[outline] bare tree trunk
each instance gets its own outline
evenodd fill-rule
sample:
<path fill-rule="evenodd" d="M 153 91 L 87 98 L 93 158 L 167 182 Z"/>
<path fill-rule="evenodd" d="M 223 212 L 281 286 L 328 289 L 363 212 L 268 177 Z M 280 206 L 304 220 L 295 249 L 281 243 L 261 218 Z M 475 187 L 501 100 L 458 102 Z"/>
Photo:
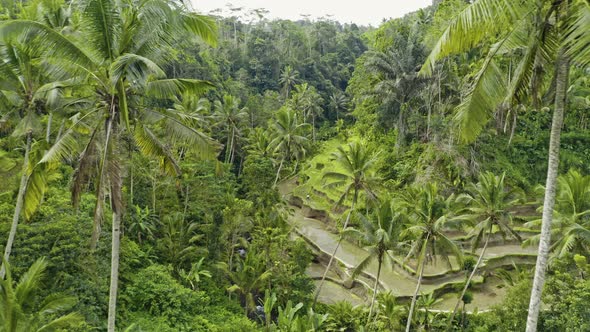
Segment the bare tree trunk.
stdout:
<path fill-rule="evenodd" d="M 112 239 L 111 262 L 109 298 L 108 313 L 108 332 L 115 332 L 116 311 L 117 303 L 118 284 L 120 249 L 121 222 L 123 211 L 122 186 L 121 180 L 122 174 L 119 161 L 117 148 L 118 142 L 117 128 L 115 124 L 113 127 L 114 134 L 112 157 L 111 155 L 109 166 L 109 177 L 111 185 L 111 203 L 113 211 L 112 218 Z"/>
<path fill-rule="evenodd" d="M 379 280 L 382 266 L 382 262 L 383 258 L 379 257 L 378 265 L 378 269 L 374 286 L 373 290 L 374 292 L 373 294 L 369 312 L 367 322 L 367 327 L 369 323 L 373 312 L 375 302 L 378 289 Z"/>
<path fill-rule="evenodd" d="M 408 317 L 406 327 L 406 332 L 409 332 L 412 322 L 413 315 L 417 298 L 421 284 L 422 279 L 423 277 L 424 267 L 426 259 L 425 255 L 420 255 L 424 257 L 422 257 L 422 261 L 419 268 L 420 268 L 419 276 L 415 291 L 412 300 Z M 428 240 L 428 235 L 425 241 L 424 246 L 427 246 Z M 424 253 L 426 253 L 426 249 L 424 249 Z"/>
<path fill-rule="evenodd" d="M 560 142 L 560 136 L 566 104 L 566 98 L 568 86 L 569 64 L 569 60 L 565 54 L 565 50 L 562 48 L 559 53 L 557 63 L 556 93 L 555 98 L 555 108 L 553 116 L 550 139 L 548 169 L 545 189 L 545 193 L 542 217 L 542 226 L 534 277 L 527 319 L 527 332 L 535 332 L 537 328 L 538 318 L 541 301 L 541 297 L 545 280 L 545 275 L 550 244 L 552 218 L 556 191 L 556 181 L 558 173 Z"/>
<path fill-rule="evenodd" d="M 337 245 L 331 256 L 329 261 L 316 292 L 312 305 L 312 309 L 317 302 L 320 293 L 326 277 L 329 271 L 335 256 L 340 246 L 343 239 L 341 236 L 337 243 Z M 359 192 L 355 191 L 353 201 L 345 222 L 343 226 L 343 230 L 346 229 L 350 220 L 351 216 L 356 204 L 358 193 Z"/>
<path fill-rule="evenodd" d="M 465 285 L 459 297 L 452 313 L 450 317 L 447 330 L 449 330 L 452 325 L 454 317 L 469 287 L 470 283 L 475 275 L 476 272 L 482 261 L 490 239 L 491 227 L 487 232 L 485 242 L 480 255 L 470 275 L 466 281 Z"/>
<path fill-rule="evenodd" d="M 50 143 L 50 137 L 52 122 L 53 112 L 49 112 L 48 123 L 47 122 L 46 135 L 46 142 L 49 143 Z"/>
<path fill-rule="evenodd" d="M 30 130 L 26 135 L 26 142 L 25 153 L 22 168 L 22 172 L 17 199 L 12 222 L 9 235 L 5 249 L 4 254 L 4 261 L 8 263 L 16 233 L 21 212 L 22 211 L 28 178 L 29 156 L 31 148 L 32 140 L 32 133 Z M 6 268 L 3 263 L 0 269 L 0 280 L 4 279 Z"/>

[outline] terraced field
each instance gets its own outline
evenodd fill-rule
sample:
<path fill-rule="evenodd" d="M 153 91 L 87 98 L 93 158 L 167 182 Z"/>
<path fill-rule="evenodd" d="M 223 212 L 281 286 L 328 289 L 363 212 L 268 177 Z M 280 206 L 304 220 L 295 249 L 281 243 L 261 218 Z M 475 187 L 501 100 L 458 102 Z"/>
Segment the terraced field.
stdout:
<path fill-rule="evenodd" d="M 318 282 L 332 253 L 336 247 L 338 239 L 334 226 L 329 221 L 337 211 L 328 211 L 305 193 L 310 191 L 309 186 L 298 186 L 294 180 L 289 180 L 279 184 L 279 192 L 289 201 L 294 211 L 290 218 L 290 223 L 295 227 L 296 233 L 306 241 L 315 253 L 317 262 L 308 269 L 308 273 Z M 376 263 L 370 264 L 358 280 L 350 279 L 350 271 L 367 256 L 367 252 L 356 244 L 345 240 L 342 243 L 335 256 L 336 262 L 327 277 L 329 281 L 322 289 L 319 300 L 328 303 L 345 300 L 357 305 L 368 299 L 367 291 L 374 283 L 377 267 Z M 439 258 L 438 264 L 426 266 L 421 293 L 426 294 L 434 292 L 443 299 L 437 306 L 438 309 L 447 310 L 453 307 L 457 295 L 453 293 L 458 285 L 465 281 L 465 274 L 459 270 L 458 264 L 453 261 L 450 267 Z M 518 244 L 508 242 L 496 241 L 497 243 L 490 245 L 485 254 L 481 270 L 485 275 L 488 261 L 492 269 L 510 265 L 514 263 L 523 264 L 534 263 L 536 251 L 534 248 L 523 248 Z M 382 270 L 380 281 L 380 291 L 390 291 L 399 299 L 409 299 L 415 290 L 417 279 L 412 272 L 414 265 L 411 260 L 407 262 L 408 267 L 402 269 L 401 265 L 387 266 Z M 504 292 L 497 278 L 478 276 L 474 280 L 474 301 L 466 310 L 484 310 L 502 299 Z M 314 189 L 313 196 L 323 195 L 334 196 Z M 479 254 L 479 248 L 475 253 L 465 252 L 474 255 Z M 398 262 L 402 261 L 404 257 L 397 257 Z"/>

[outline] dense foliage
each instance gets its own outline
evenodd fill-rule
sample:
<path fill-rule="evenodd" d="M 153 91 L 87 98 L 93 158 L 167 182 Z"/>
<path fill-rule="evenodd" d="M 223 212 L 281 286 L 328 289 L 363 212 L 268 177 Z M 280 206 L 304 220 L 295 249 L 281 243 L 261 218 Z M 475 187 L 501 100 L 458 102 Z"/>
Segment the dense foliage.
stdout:
<path fill-rule="evenodd" d="M 401 331 L 525 331 L 590 331 L 590 263 L 590 35 L 590 3 L 585 0 L 544 1 L 446 0 L 373 28 L 341 23 L 328 19 L 268 20 L 264 11 L 231 7 L 232 17 L 199 15 L 178 1 L 31 0 L 0 3 L 0 236 L 4 257 L 0 274 L 0 331 Z M 546 278 L 541 299 L 530 289 Z M 339 256 L 342 249 L 367 255 L 356 257 Z"/>

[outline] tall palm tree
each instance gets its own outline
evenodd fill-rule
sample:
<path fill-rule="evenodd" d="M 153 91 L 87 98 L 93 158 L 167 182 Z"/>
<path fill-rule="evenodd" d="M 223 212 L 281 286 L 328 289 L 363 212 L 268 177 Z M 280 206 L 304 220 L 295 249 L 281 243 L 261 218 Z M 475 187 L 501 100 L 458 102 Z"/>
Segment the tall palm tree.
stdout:
<path fill-rule="evenodd" d="M 62 331 L 68 328 L 77 326 L 84 321 L 83 316 L 75 311 L 61 316 L 60 312 L 70 310 L 77 302 L 75 298 L 57 294 L 52 294 L 43 299 L 39 299 L 38 295 L 42 288 L 42 283 L 48 263 L 42 258 L 34 262 L 16 284 L 12 278 L 9 264 L 5 261 L 6 271 L 6 278 L 0 279 L 0 331 Z"/>
<path fill-rule="evenodd" d="M 28 45 L 14 38 L 3 38 L 3 43 L 0 47 L 0 55 L 3 59 L 0 63 L 0 78 L 2 82 L 0 89 L 0 102 L 3 108 L 9 110 L 2 115 L 3 120 L 9 122 L 17 122 L 12 136 L 24 138 L 24 154 L 20 182 L 11 226 L 3 257 L 5 261 L 9 260 L 19 221 L 24 208 L 24 217 L 28 218 L 36 208 L 40 201 L 39 197 L 46 188 L 45 183 L 33 178 L 36 188 L 40 191 L 38 195 L 32 195 L 33 191 L 27 191 L 32 167 L 38 160 L 31 160 L 31 151 L 35 135 L 41 134 L 42 128 L 40 115 L 50 113 L 50 106 L 56 103 L 60 95 L 57 84 L 52 84 L 49 72 L 52 68 L 40 65 L 44 54 L 32 45 Z M 0 278 L 4 277 L 4 269 L 3 266 L 0 270 Z"/>
<path fill-rule="evenodd" d="M 413 256 L 417 262 L 417 269 L 418 279 L 416 287 L 411 303 L 406 328 L 406 332 L 410 331 L 416 302 L 423 276 L 425 263 L 434 261 L 439 254 L 451 266 L 449 255 L 453 255 L 459 263 L 463 260 L 461 251 L 455 243 L 446 236 L 444 232 L 449 223 L 451 210 L 452 196 L 445 199 L 439 192 L 437 184 L 429 183 L 423 188 L 409 188 L 407 193 L 402 196 L 400 203 L 405 207 L 407 215 L 411 222 L 407 229 L 402 233 L 402 237 L 409 240 L 411 244 L 410 250 L 406 258 Z"/>
<path fill-rule="evenodd" d="M 369 324 L 372 314 L 378 290 L 382 265 L 387 261 L 393 268 L 393 251 L 398 251 L 400 244 L 399 239 L 402 223 L 402 218 L 400 213 L 394 211 L 391 200 L 384 200 L 376 209 L 374 216 L 365 216 L 359 213 L 359 218 L 361 225 L 361 229 L 351 228 L 344 229 L 343 236 L 352 238 L 358 241 L 364 245 L 368 252 L 368 256 L 364 259 L 354 268 L 352 276 L 355 277 L 364 270 L 365 270 L 370 263 L 376 260 L 378 265 L 377 273 L 373 290 L 373 294 L 367 320 L 367 325 Z"/>
<path fill-rule="evenodd" d="M 284 95 L 284 100 L 288 100 L 291 89 L 299 82 L 299 71 L 295 70 L 288 64 L 282 71 L 279 79 L 279 83 L 282 84 L 282 87 Z"/>
<path fill-rule="evenodd" d="M 272 129 L 272 139 L 270 143 L 274 150 L 280 154 L 280 161 L 274 183 L 274 186 L 278 182 L 283 165 L 285 161 L 298 160 L 306 155 L 308 139 L 305 135 L 306 128 L 309 128 L 309 124 L 303 123 L 299 123 L 295 112 L 288 109 L 281 109 L 276 114 Z"/>
<path fill-rule="evenodd" d="M 407 130 L 407 118 L 416 98 L 420 96 L 420 87 L 425 79 L 418 76 L 416 72 L 417 61 L 425 55 L 419 36 L 419 24 L 415 23 L 408 27 L 409 32 L 398 34 L 404 38 L 398 38 L 392 46 L 383 50 L 368 51 L 365 65 L 368 71 L 373 74 L 375 78 L 371 93 L 382 101 L 383 113 L 393 124 L 394 119 L 390 118 L 397 116 L 397 139 L 396 146 L 400 147 L 404 142 Z"/>
<path fill-rule="evenodd" d="M 223 101 L 216 100 L 214 106 L 215 110 L 212 116 L 217 125 L 223 127 L 227 135 L 225 151 L 225 163 L 233 163 L 238 140 L 241 134 L 241 129 L 245 121 L 247 121 L 248 116 L 247 109 L 239 107 L 239 99 L 229 95 L 224 95 Z"/>
<path fill-rule="evenodd" d="M 366 143 L 354 141 L 345 146 L 339 146 L 337 150 L 332 153 L 332 157 L 334 168 L 324 173 L 323 178 L 326 183 L 326 188 L 342 188 L 343 191 L 336 205 L 341 206 L 347 198 L 351 199 L 351 205 L 342 228 L 347 229 L 352 214 L 355 210 L 360 194 L 364 193 L 368 200 L 375 200 L 376 196 L 375 189 L 378 185 L 379 179 L 376 175 L 376 170 L 379 153 L 369 148 Z M 325 280 L 343 238 L 340 237 L 334 251 L 331 256 L 316 292 L 312 307 L 316 303 Z"/>
<path fill-rule="evenodd" d="M 321 116 L 323 112 L 321 105 L 323 101 L 322 97 L 320 96 L 315 88 L 307 83 L 303 83 L 295 86 L 295 92 L 289 102 L 291 108 L 302 113 L 304 121 L 311 119 L 312 138 L 315 142 L 315 126 L 316 118 Z"/>
<path fill-rule="evenodd" d="M 514 189 L 510 190 L 506 189 L 504 184 L 505 174 L 497 176 L 490 172 L 486 172 L 479 175 L 479 183 L 470 185 L 468 194 L 459 196 L 458 200 L 462 201 L 467 207 L 464 215 L 457 218 L 475 224 L 468 235 L 472 237 L 472 250 L 475 251 L 481 244 L 483 239 L 483 247 L 476 263 L 464 286 L 449 320 L 450 325 L 473 278 L 484 257 L 489 241 L 494 229 L 504 237 L 511 236 L 521 241 L 520 235 L 511 228 L 513 216 L 509 209 L 513 207 L 518 203 L 522 201 L 518 191 Z"/>
<path fill-rule="evenodd" d="M 469 93 L 458 108 L 455 117 L 462 130 L 463 138 L 473 140 L 483 128 L 499 104 L 503 102 L 513 106 L 526 100 L 529 93 L 535 106 L 540 107 L 540 89 L 544 72 L 542 68 L 553 65 L 555 69 L 554 83 L 554 110 L 549 145 L 549 158 L 543 212 L 541 235 L 527 322 L 527 332 L 536 331 L 549 248 L 559 160 L 560 136 L 564 116 L 569 78 L 569 70 L 571 62 L 584 66 L 590 64 L 590 52 L 587 46 L 590 41 L 590 3 L 582 0 L 570 0 L 547 3 L 542 0 L 531 0 L 519 2 L 504 0 L 480 0 L 474 2 L 459 13 L 444 32 L 421 69 L 422 74 L 432 74 L 436 60 L 451 54 L 463 52 L 479 44 L 489 36 L 500 36 L 499 41 L 490 48 L 488 54 L 475 78 Z M 510 83 L 506 84 L 505 75 L 498 64 L 497 58 L 516 49 L 522 50 L 523 55 L 512 73 Z"/>
<path fill-rule="evenodd" d="M 551 258 L 560 258 L 570 252 L 587 254 L 590 250 L 590 176 L 585 176 L 574 170 L 570 170 L 568 173 L 558 177 L 558 188 L 551 232 L 553 240 L 550 248 Z M 540 235 L 535 235 L 525 241 L 524 245 L 537 245 L 540 239 Z M 536 220 L 526 224 L 528 226 L 539 226 L 542 220 Z"/>
<path fill-rule="evenodd" d="M 76 130 L 82 126 L 92 129 L 81 154 L 73 185 L 73 202 L 77 203 L 84 183 L 94 169 L 94 162 L 98 163 L 98 173 L 95 178 L 95 185 L 97 198 L 91 247 L 96 247 L 103 213 L 104 192 L 109 184 L 112 210 L 112 233 L 111 266 L 108 317 L 108 332 L 114 332 L 118 283 L 121 223 L 123 214 L 122 182 L 123 166 L 120 159 L 124 138 L 131 137 L 140 152 L 157 160 L 167 173 L 177 175 L 180 171 L 168 146 L 164 145 L 150 129 L 149 125 L 157 124 L 166 130 L 173 138 L 192 143 L 205 153 L 210 151 L 210 140 L 199 132 L 185 125 L 178 113 L 173 110 L 160 110 L 149 107 L 144 101 L 145 97 L 161 100 L 170 99 L 187 91 L 197 94 L 208 88 L 209 84 L 198 80 L 180 79 L 166 79 L 164 72 L 156 63 L 164 61 L 173 43 L 189 34 L 200 36 L 207 42 L 215 43 L 215 23 L 207 17 L 188 12 L 178 3 L 166 0 L 151 1 L 142 5 L 111 0 L 89 0 L 77 4 L 80 8 L 80 31 L 69 38 L 39 23 L 26 20 L 13 20 L 3 25 L 0 31 L 0 38 L 18 38 L 26 42 L 38 41 L 38 48 L 59 67 L 58 73 L 76 74 L 88 80 L 79 90 L 93 101 L 91 109 L 78 117 L 72 126 L 46 154 L 41 162 L 54 162 L 77 151 L 81 140 Z"/>

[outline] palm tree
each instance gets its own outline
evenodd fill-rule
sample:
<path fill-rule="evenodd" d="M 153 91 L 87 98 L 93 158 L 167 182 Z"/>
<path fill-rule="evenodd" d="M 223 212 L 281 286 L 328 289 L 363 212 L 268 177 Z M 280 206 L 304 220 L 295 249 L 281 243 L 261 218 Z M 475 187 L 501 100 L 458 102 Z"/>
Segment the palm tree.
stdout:
<path fill-rule="evenodd" d="M 98 160 L 99 170 L 95 178 L 96 196 L 95 219 L 91 247 L 95 247 L 98 240 L 103 212 L 104 192 L 109 183 L 112 211 L 112 234 L 111 267 L 108 318 L 108 332 L 114 332 L 118 282 L 121 222 L 123 213 L 122 182 L 123 166 L 120 160 L 124 137 L 131 137 L 140 152 L 157 160 L 167 173 L 177 175 L 180 170 L 170 151 L 149 128 L 149 124 L 158 123 L 175 139 L 191 143 L 205 153 L 210 151 L 210 140 L 199 132 L 185 125 L 176 110 L 155 110 L 142 102 L 145 97 L 162 100 L 178 96 L 185 92 L 200 93 L 211 85 L 202 81 L 189 79 L 166 79 L 163 71 L 156 62 L 164 62 L 173 43 L 185 37 L 187 33 L 200 36 L 209 43 L 214 43 L 216 36 L 214 22 L 207 17 L 188 12 L 178 3 L 166 0 L 159 0 L 140 5 L 123 3 L 112 0 L 89 0 L 80 5 L 79 26 L 81 30 L 70 39 L 39 23 L 26 20 L 13 20 L 3 25 L 0 34 L 3 38 L 18 38 L 26 42 L 39 41 L 38 49 L 59 66 L 59 73 L 76 74 L 87 79 L 85 88 L 80 90 L 88 98 L 94 101 L 89 111 L 78 117 L 72 126 L 46 154 L 41 162 L 56 162 L 76 151 L 81 141 L 76 135 L 76 128 L 88 127 L 92 130 L 81 153 L 73 184 L 73 200 L 76 205 L 83 186 L 93 169 L 93 160 Z"/>
<path fill-rule="evenodd" d="M 407 118 L 413 102 L 420 94 L 420 87 L 425 79 L 418 76 L 415 69 L 417 65 L 416 61 L 423 56 L 424 51 L 419 38 L 419 27 L 417 22 L 408 28 L 409 32 L 404 34 L 399 33 L 405 37 L 397 39 L 395 43 L 386 50 L 377 50 L 368 52 L 365 68 L 376 77 L 370 93 L 379 98 L 384 109 L 383 114 L 390 117 L 397 116 L 397 138 L 396 147 L 403 146 L 407 129 Z M 387 117 L 387 121 L 395 121 Z"/>
<path fill-rule="evenodd" d="M 293 86 L 299 82 L 299 71 L 295 70 L 288 64 L 283 70 L 280 75 L 279 82 L 283 87 L 284 98 L 286 101 L 289 97 L 290 92 Z"/>
<path fill-rule="evenodd" d="M 248 117 L 247 108 L 239 108 L 239 99 L 229 95 L 225 95 L 223 98 L 223 102 L 216 100 L 214 106 L 215 110 L 212 116 L 218 126 L 223 127 L 227 135 L 225 151 L 225 163 L 233 163 L 237 144 L 237 141 L 241 134 L 241 128 Z"/>
<path fill-rule="evenodd" d="M 49 72 L 52 68 L 39 65 L 43 54 L 33 46 L 24 44 L 13 38 L 4 38 L 3 44 L 0 48 L 0 54 L 4 60 L 0 62 L 0 77 L 3 83 L 0 89 L 0 102 L 4 108 L 9 110 L 3 116 L 4 121 L 15 118 L 17 123 L 12 136 L 24 138 L 24 154 L 21 177 L 11 226 L 3 257 L 5 261 L 9 260 L 19 221 L 24 208 L 24 217 L 29 218 L 40 202 L 39 198 L 45 190 L 45 183 L 33 180 L 40 191 L 36 200 L 31 194 L 32 190 L 27 191 L 32 167 L 38 160 L 31 161 L 31 151 L 35 134 L 39 134 L 42 129 L 40 114 L 49 112 L 50 104 L 55 104 L 60 96 L 58 86 L 50 82 Z M 3 266 L 0 270 L 0 278 L 4 277 L 4 269 Z M 51 132 L 48 126 L 47 131 Z"/>
<path fill-rule="evenodd" d="M 449 254 L 452 254 L 460 263 L 462 259 L 462 255 L 461 251 L 455 243 L 446 236 L 444 232 L 450 218 L 452 196 L 444 199 L 438 190 L 438 186 L 433 183 L 429 183 L 423 188 L 409 188 L 407 193 L 401 198 L 401 204 L 405 206 L 407 216 L 412 222 L 408 228 L 402 233 L 402 237 L 411 240 L 411 246 L 406 259 L 413 255 L 417 262 L 417 267 L 418 279 L 416 287 L 411 303 L 405 332 L 409 332 L 413 319 L 413 314 L 423 275 L 425 263 L 429 261 L 433 262 L 437 255 L 441 255 L 447 262 L 451 266 Z"/>
<path fill-rule="evenodd" d="M 272 272 L 266 269 L 266 265 L 262 259 L 253 251 L 248 251 L 243 259 L 239 260 L 236 265 L 235 270 L 231 270 L 224 264 L 219 265 L 226 273 L 232 284 L 233 285 L 227 288 L 227 289 L 230 294 L 235 292 L 239 294 L 244 304 L 245 316 L 255 308 L 256 303 L 255 296 L 264 286 L 267 280 L 272 276 Z"/>
<path fill-rule="evenodd" d="M 136 237 L 139 244 L 141 244 L 142 240 L 153 239 L 154 223 L 156 217 L 150 210 L 147 206 L 143 209 L 137 205 L 134 205 L 134 210 L 131 216 L 128 228 L 129 235 Z"/>
<path fill-rule="evenodd" d="M 377 296 L 378 309 L 375 317 L 376 321 L 381 321 L 383 328 L 389 331 L 397 331 L 401 330 L 401 322 L 403 318 L 407 315 L 405 311 L 405 305 L 401 305 L 396 301 L 396 297 L 390 291 L 379 293 Z"/>
<path fill-rule="evenodd" d="M 352 276 L 355 277 L 364 270 L 365 270 L 370 263 L 376 260 L 378 264 L 377 274 L 375 278 L 375 283 L 373 289 L 373 294 L 367 320 L 367 325 L 369 324 L 372 314 L 378 290 L 382 266 L 387 260 L 392 267 L 394 259 L 391 252 L 399 248 L 399 237 L 402 224 L 401 215 L 394 211 L 391 200 L 385 200 L 377 207 L 374 218 L 359 214 L 359 218 L 361 225 L 361 229 L 351 228 L 344 229 L 343 235 L 357 240 L 365 246 L 369 254 L 354 268 Z"/>
<path fill-rule="evenodd" d="M 68 310 L 74 306 L 77 302 L 75 298 L 57 294 L 48 295 L 45 299 L 39 299 L 38 295 L 42 288 L 42 283 L 48 263 L 44 258 L 40 258 L 31 265 L 16 285 L 12 277 L 9 264 L 5 262 L 6 278 L 0 279 L 0 331 L 60 331 L 77 326 L 84 321 L 84 317 L 75 311 L 65 315 L 58 314 Z"/>
<path fill-rule="evenodd" d="M 344 93 L 343 93 L 339 91 L 334 93 L 330 96 L 330 106 L 332 109 L 336 114 L 336 118 L 340 120 L 340 113 L 342 112 L 346 112 L 348 109 L 349 100 Z"/>
<path fill-rule="evenodd" d="M 322 97 L 320 96 L 315 88 L 307 83 L 303 83 L 294 87 L 296 91 L 289 102 L 289 106 L 293 109 L 302 113 L 304 121 L 311 119 L 312 138 L 315 142 L 315 121 L 323 112 L 321 105 L 323 101 Z"/>
<path fill-rule="evenodd" d="M 494 229 L 504 237 L 511 236 L 521 241 L 520 235 L 512 229 L 512 214 L 509 210 L 522 200 L 517 190 L 506 190 L 504 184 L 505 174 L 497 176 L 490 172 L 486 172 L 479 175 L 479 183 L 470 185 L 469 194 L 459 196 L 457 200 L 462 201 L 467 207 L 464 215 L 457 218 L 476 224 L 467 236 L 473 237 L 472 244 L 473 251 L 479 247 L 483 239 L 484 244 L 478 259 L 471 273 L 465 283 L 465 285 L 459 297 L 449 321 L 450 326 L 462 300 L 469 287 L 470 283 L 482 261 L 490 239 Z"/>
<path fill-rule="evenodd" d="M 294 111 L 286 109 L 281 109 L 276 113 L 273 125 L 273 137 L 270 143 L 274 150 L 280 153 L 280 161 L 275 179 L 274 186 L 278 182 L 281 170 L 285 161 L 290 161 L 294 159 L 298 160 L 306 154 L 308 139 L 305 135 L 305 131 L 310 125 L 303 123 L 298 123 L 296 115 Z"/>
<path fill-rule="evenodd" d="M 554 214 L 551 233 L 552 233 L 553 243 L 550 248 L 551 258 L 560 258 L 571 252 L 583 254 L 590 252 L 590 176 L 584 176 L 575 170 L 571 170 L 566 174 L 558 177 L 558 187 Z M 535 235 L 525 241 L 524 245 L 537 245 L 540 239 L 540 235 Z M 527 226 L 539 226 L 541 220 L 536 220 L 525 225 Z"/>
<path fill-rule="evenodd" d="M 543 0 L 515 2 L 506 0 L 480 0 L 474 2 L 459 13 L 442 35 L 424 64 L 421 73 L 430 74 L 434 68 L 436 60 L 451 54 L 463 52 L 477 45 L 487 37 L 500 35 L 499 41 L 492 46 L 480 70 L 477 74 L 468 95 L 457 109 L 456 118 L 461 127 L 464 138 L 472 141 L 482 129 L 500 103 L 504 102 L 511 106 L 524 101 L 529 89 L 534 104 L 538 109 L 540 102 L 540 89 L 544 72 L 542 68 L 553 63 L 555 70 L 554 110 L 549 145 L 549 157 L 543 211 L 541 234 L 527 321 L 527 332 L 536 331 L 550 243 L 552 218 L 555 201 L 556 183 L 559 162 L 560 136 L 566 104 L 567 90 L 569 86 L 569 69 L 572 62 L 584 66 L 590 63 L 590 52 L 587 46 L 590 41 L 590 4 L 586 1 L 577 0 L 552 2 L 548 6 Z M 511 76 L 510 84 L 505 84 L 504 76 L 497 62 L 498 57 L 515 49 L 521 49 L 524 53 Z"/>
<path fill-rule="evenodd" d="M 354 141 L 347 144 L 346 148 L 342 146 L 338 147 L 337 151 L 332 153 L 332 157 L 334 168 L 323 175 L 324 181 L 328 181 L 325 186 L 328 188 L 342 188 L 343 192 L 336 205 L 341 206 L 347 198 L 351 198 L 351 205 L 342 228 L 343 229 L 347 228 L 352 214 L 355 210 L 358 199 L 361 192 L 365 193 L 367 200 L 376 200 L 376 194 L 374 190 L 378 186 L 379 179 L 375 174 L 379 153 L 372 150 L 365 143 Z M 331 256 L 315 295 L 312 307 L 315 306 L 320 292 L 335 256 L 343 238 L 341 236 L 334 251 Z"/>
<path fill-rule="evenodd" d="M 181 278 L 188 282 L 193 290 L 198 290 L 198 285 L 203 277 L 210 278 L 212 277 L 211 272 L 202 268 L 202 266 L 204 261 L 204 257 L 201 257 L 199 260 L 191 265 L 191 269 L 187 272 L 186 270 L 182 269 L 179 270 L 179 274 Z"/>
<path fill-rule="evenodd" d="M 207 253 L 206 249 L 199 246 L 197 242 L 201 240 L 203 235 L 196 232 L 198 224 L 185 219 L 183 213 L 179 212 L 175 212 L 164 216 L 161 224 L 162 234 L 162 238 L 158 240 L 157 247 L 161 253 L 160 256 L 168 263 L 174 267 L 178 268 L 199 257 Z"/>

